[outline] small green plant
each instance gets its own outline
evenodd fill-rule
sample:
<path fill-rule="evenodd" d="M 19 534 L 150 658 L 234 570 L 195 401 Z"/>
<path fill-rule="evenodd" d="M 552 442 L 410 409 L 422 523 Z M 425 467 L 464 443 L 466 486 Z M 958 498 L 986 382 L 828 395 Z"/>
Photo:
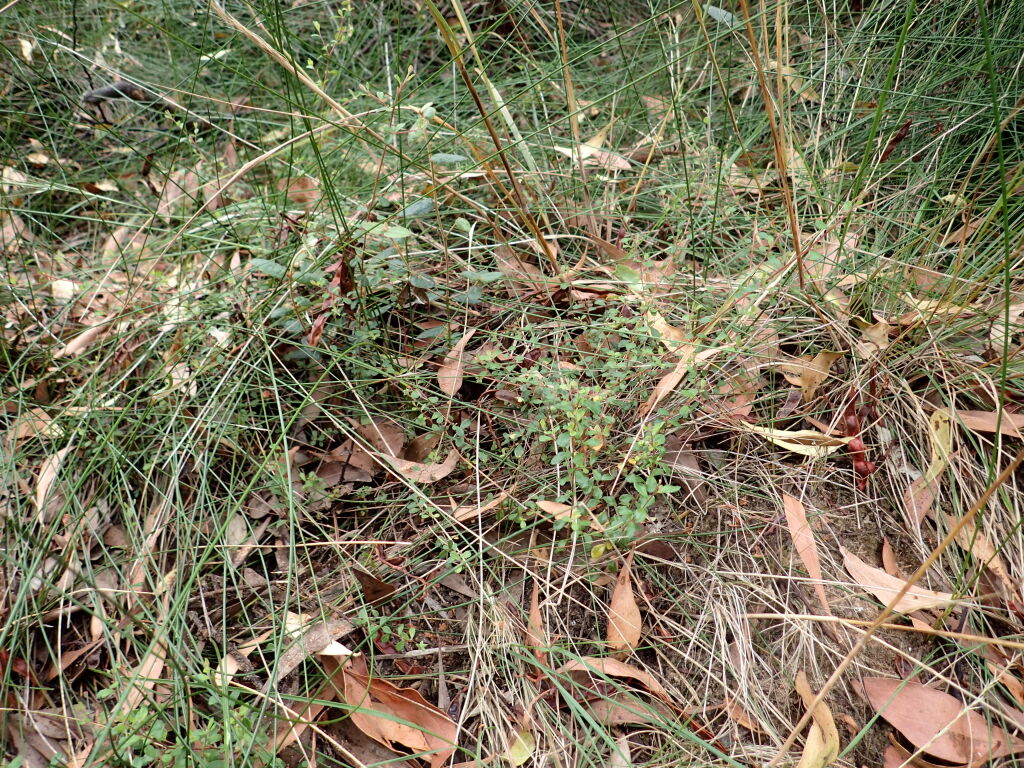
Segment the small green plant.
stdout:
<path fill-rule="evenodd" d="M 235 765 L 250 764 L 259 754 L 259 764 L 272 768 L 279 768 L 284 765 L 280 758 L 263 753 L 252 744 L 253 734 L 259 731 L 258 712 L 247 702 L 216 692 L 215 684 L 208 674 L 196 675 L 194 682 L 210 687 L 207 702 L 210 712 L 224 716 L 199 716 L 191 727 L 172 718 L 167 710 L 161 711 L 147 703 L 128 709 L 108 726 L 108 751 L 104 758 L 104 764 L 113 768 L 139 768 L 167 766 L 171 768 L 227 768 Z M 112 687 L 98 691 L 99 700 L 111 699 L 118 694 L 118 688 Z"/>
<path fill-rule="evenodd" d="M 642 422 L 636 416 L 638 391 L 648 389 L 664 369 L 663 348 L 656 332 L 651 331 L 640 314 L 623 314 L 613 310 L 598 316 L 592 326 L 576 340 L 575 348 L 584 350 L 583 365 L 572 359 L 568 366 L 555 357 L 508 377 L 504 369 L 508 362 L 496 354 L 480 361 L 518 393 L 523 410 L 520 426 L 506 434 L 503 448 L 509 458 L 521 464 L 543 466 L 549 482 L 537 489 L 536 500 L 569 505 L 574 513 L 555 520 L 556 529 L 568 526 L 576 533 L 616 540 L 635 536 L 661 496 L 679 490 L 669 483 L 669 470 L 665 461 L 665 436 L 691 413 L 687 403 L 697 395 L 696 387 L 679 386 L 675 393 L 680 396 L 671 415 Z"/>
<path fill-rule="evenodd" d="M 363 606 L 358 609 L 356 623 L 362 627 L 371 642 L 376 641 L 393 644 L 397 652 L 404 652 L 413 646 L 417 630 L 415 626 L 399 620 L 392 616 L 383 614 L 373 606 Z"/>

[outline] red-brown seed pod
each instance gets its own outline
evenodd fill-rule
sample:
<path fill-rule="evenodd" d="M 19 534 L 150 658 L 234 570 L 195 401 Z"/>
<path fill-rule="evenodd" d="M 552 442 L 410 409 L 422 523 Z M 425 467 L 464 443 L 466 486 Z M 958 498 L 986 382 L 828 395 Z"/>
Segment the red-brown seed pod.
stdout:
<path fill-rule="evenodd" d="M 874 473 L 876 469 L 874 464 L 871 461 L 860 459 L 853 461 L 853 468 L 856 474 L 861 477 L 866 477 Z"/>
<path fill-rule="evenodd" d="M 849 449 L 852 454 L 859 454 L 864 452 L 865 446 L 862 440 L 858 437 L 854 437 L 849 441 L 848 446 Z"/>

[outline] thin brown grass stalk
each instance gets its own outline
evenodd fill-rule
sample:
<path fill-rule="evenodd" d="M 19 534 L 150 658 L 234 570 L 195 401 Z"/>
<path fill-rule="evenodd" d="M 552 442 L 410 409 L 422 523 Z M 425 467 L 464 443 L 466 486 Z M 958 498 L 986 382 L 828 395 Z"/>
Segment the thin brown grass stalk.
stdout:
<path fill-rule="evenodd" d="M 529 205 L 526 193 L 518 177 L 508 161 L 507 153 L 465 65 L 463 52 L 458 46 L 451 29 L 447 21 L 433 2 L 426 0 L 426 5 L 433 17 L 452 56 L 453 61 L 476 106 L 490 137 L 496 153 L 511 183 L 513 189 L 510 193 L 491 170 L 485 166 L 491 182 L 500 196 L 506 199 L 512 204 L 523 223 L 531 233 L 556 275 L 561 271 L 550 244 L 543 235 L 534 217 L 529 211 Z"/>
<path fill-rule="evenodd" d="M 776 102 L 768 85 L 753 26 L 748 0 L 741 0 L 741 6 L 744 14 L 746 31 L 754 66 L 763 100 L 773 142 L 773 149 L 779 172 L 779 181 L 792 237 L 800 291 L 806 291 L 806 272 L 799 225 L 789 177 L 786 156 L 786 139 L 779 127 L 776 112 Z"/>

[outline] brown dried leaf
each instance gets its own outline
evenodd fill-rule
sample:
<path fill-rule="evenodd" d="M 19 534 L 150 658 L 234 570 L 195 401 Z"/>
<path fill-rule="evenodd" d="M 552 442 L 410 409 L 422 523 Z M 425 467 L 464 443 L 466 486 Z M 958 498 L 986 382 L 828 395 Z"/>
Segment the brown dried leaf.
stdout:
<path fill-rule="evenodd" d="M 441 434 L 436 432 L 431 433 L 425 433 L 416 437 L 409 441 L 402 456 L 404 459 L 415 462 L 423 462 L 437 446 L 440 442 Z"/>
<path fill-rule="evenodd" d="M 6 431 L 4 441 L 9 449 L 13 449 L 21 441 L 31 437 L 46 438 L 59 437 L 63 431 L 56 425 L 48 412 L 42 408 L 36 407 L 18 414 Z"/>
<path fill-rule="evenodd" d="M 422 763 L 414 759 L 403 759 L 403 755 L 387 748 L 366 736 L 346 717 L 331 718 L 320 725 L 324 733 L 335 740 L 344 750 L 345 764 L 353 766 L 388 766 L 388 768 L 422 768 Z M 283 756 L 287 766 L 301 766 L 309 764 L 307 753 L 302 753 L 296 748 L 296 759 L 290 762 L 287 755 Z M 477 768 L 476 763 L 470 768 Z"/>
<path fill-rule="evenodd" d="M 658 697 L 667 704 L 672 705 L 671 700 L 665 688 L 648 673 L 622 661 L 611 658 L 601 658 L 585 656 L 568 662 L 557 670 L 556 674 L 567 674 L 585 683 L 594 681 L 595 677 L 599 680 L 601 676 L 624 678 L 641 684 L 652 694 Z"/>
<path fill-rule="evenodd" d="M 629 740 L 630 738 L 629 734 L 623 734 L 616 739 L 614 748 L 606 764 L 606 768 L 632 768 L 633 764 Z"/>
<path fill-rule="evenodd" d="M 547 500 L 536 501 L 537 507 L 556 520 L 566 520 L 572 522 L 576 521 L 586 516 L 588 520 L 589 527 L 600 532 L 604 530 L 604 526 L 591 514 L 584 508 L 578 507 L 564 503 Z"/>
<path fill-rule="evenodd" d="M 181 215 L 186 212 L 188 207 L 193 206 L 198 197 L 200 185 L 198 174 L 192 169 L 180 169 L 171 173 L 166 179 L 157 206 L 156 215 L 165 220 Z"/>
<path fill-rule="evenodd" d="M 290 614 L 291 618 L 300 618 L 295 627 L 287 634 L 289 645 L 279 654 L 275 668 L 275 677 L 264 684 L 264 693 L 271 692 L 274 681 L 282 679 L 294 670 L 308 658 L 315 655 L 337 657 L 348 657 L 353 652 L 337 641 L 340 638 L 346 636 L 355 630 L 355 626 L 344 618 L 337 618 L 326 621 L 318 621 L 302 614 Z"/>
<path fill-rule="evenodd" d="M 507 492 L 502 491 L 493 499 L 481 505 L 463 505 L 452 510 L 452 518 L 458 522 L 465 522 L 474 519 L 498 506 L 510 497 Z"/>
<path fill-rule="evenodd" d="M 606 636 L 609 649 L 617 655 L 624 658 L 630 654 L 638 645 L 642 634 L 642 621 L 640 611 L 635 599 L 631 577 L 633 554 L 630 553 L 619 572 L 611 599 Z"/>
<path fill-rule="evenodd" d="M 464 356 L 465 346 L 475 333 L 477 329 L 469 329 L 460 339 L 447 354 L 437 373 L 439 387 L 442 391 L 450 396 L 454 396 L 462 386 L 464 373 Z"/>
<path fill-rule="evenodd" d="M 592 152 L 589 158 L 584 161 L 584 166 L 599 166 L 611 171 L 620 170 L 628 171 L 632 167 L 630 161 L 624 156 L 605 150 L 598 149 Z"/>
<path fill-rule="evenodd" d="M 547 649 L 548 645 L 544 623 L 539 604 L 539 583 L 535 578 L 531 594 L 529 610 L 527 618 L 527 625 L 525 629 L 525 645 L 530 648 L 537 662 L 543 667 L 547 667 L 548 661 Z"/>
<path fill-rule="evenodd" d="M 431 483 L 439 481 L 450 474 L 456 468 L 460 455 L 453 447 L 442 463 L 421 463 L 377 454 L 393 467 L 395 471 L 411 482 L 422 483 Z"/>
<path fill-rule="evenodd" d="M 722 708 L 729 717 L 739 725 L 755 733 L 761 734 L 766 733 L 765 729 L 732 697 L 727 696 L 724 700 Z"/>
<path fill-rule="evenodd" d="M 955 415 L 958 421 L 966 428 L 976 432 L 993 433 L 998 432 L 1006 436 L 1024 440 L 1024 414 L 1001 411 L 956 410 Z"/>
<path fill-rule="evenodd" d="M 396 586 L 384 581 L 358 566 L 352 565 L 352 574 L 360 585 L 364 598 L 368 604 L 376 604 L 384 602 L 392 598 L 398 590 Z"/>
<path fill-rule="evenodd" d="M 351 439 L 347 439 L 344 443 L 334 448 L 328 453 L 322 455 L 322 460 L 316 469 L 316 474 L 324 483 L 327 488 L 334 488 L 343 482 L 369 482 L 381 467 L 361 446 Z"/>
<path fill-rule="evenodd" d="M 958 764 L 982 765 L 988 761 L 1024 750 L 1024 741 L 997 729 L 991 719 L 974 710 L 966 709 L 960 700 L 950 695 L 918 683 L 884 678 L 864 678 L 863 685 L 865 695 L 876 711 L 900 732 L 916 747 L 935 757 Z"/>
<path fill-rule="evenodd" d="M 840 548 L 844 561 L 844 565 L 855 582 L 874 595 L 883 604 L 888 605 L 906 582 L 901 579 L 891 576 L 881 569 L 869 565 L 855 555 L 844 548 Z M 953 594 L 929 590 L 914 584 L 893 608 L 898 612 L 907 614 L 915 611 L 946 606 L 954 602 Z"/>
<path fill-rule="evenodd" d="M 594 719 L 604 725 L 615 726 L 639 724 L 648 724 L 653 722 L 671 720 L 674 716 L 672 712 L 664 703 L 657 701 L 645 701 L 634 695 L 624 692 L 619 692 L 609 696 L 597 698 L 588 702 L 587 708 Z"/>
<path fill-rule="evenodd" d="M 691 364 L 697 362 L 703 362 L 710 359 L 719 352 L 718 348 L 707 349 L 695 354 L 695 347 L 684 345 L 676 348 L 675 353 L 680 357 L 674 368 L 660 378 L 648 399 L 640 410 L 639 417 L 645 417 L 682 382 L 691 368 Z"/>
<path fill-rule="evenodd" d="M 494 252 L 496 265 L 509 282 L 508 288 L 510 295 L 515 296 L 544 293 L 546 289 L 545 276 L 541 270 L 518 255 L 512 248 L 503 245 L 495 248 Z"/>
<path fill-rule="evenodd" d="M 381 417 L 376 417 L 368 424 L 358 426 L 355 432 L 381 453 L 394 457 L 400 456 L 405 444 L 405 434 L 403 429 L 392 420 Z"/>
<path fill-rule="evenodd" d="M 68 453 L 74 448 L 73 444 L 59 450 L 45 459 L 40 468 L 35 490 L 35 502 L 37 510 L 41 515 L 45 507 L 47 498 L 59 472 L 61 466 Z"/>
<path fill-rule="evenodd" d="M 890 575 L 902 579 L 903 575 L 899 567 L 893 550 L 888 538 L 883 538 L 881 554 L 884 571 Z"/>
<path fill-rule="evenodd" d="M 671 434 L 666 437 L 665 454 L 665 462 L 675 470 L 672 476 L 682 482 L 695 502 L 702 506 L 707 502 L 708 494 L 703 472 L 701 468 L 697 457 L 693 450 L 676 435 Z"/>
<path fill-rule="evenodd" d="M 320 184 L 319 180 L 310 176 L 303 175 L 280 179 L 277 184 L 278 191 L 284 191 L 288 200 L 306 210 L 310 210 L 320 200 Z"/>
<path fill-rule="evenodd" d="M 426 701 L 415 688 L 398 688 L 387 680 L 369 675 L 364 656 L 352 656 L 330 677 L 336 686 L 340 684 L 341 697 L 352 709 L 349 715 L 362 732 L 390 749 L 400 746 L 410 750 L 429 762 L 432 768 L 440 768 L 446 763 L 457 747 L 458 725 L 442 711 Z"/>
<path fill-rule="evenodd" d="M 822 583 L 823 579 L 818 552 L 814 536 L 807 519 L 803 503 L 798 499 L 784 492 L 782 497 L 788 527 L 796 551 L 814 584 L 814 590 L 827 615 L 831 615 L 831 610 L 828 604 L 827 597 Z"/>
<path fill-rule="evenodd" d="M 982 215 L 972 219 L 955 230 L 946 235 L 942 240 L 942 245 L 946 246 L 957 245 L 963 245 L 985 222 L 987 215 Z"/>
<path fill-rule="evenodd" d="M 111 328 L 109 319 L 101 319 L 70 340 L 53 354 L 53 359 L 59 359 L 65 357 L 75 357 L 83 353 L 105 333 Z"/>

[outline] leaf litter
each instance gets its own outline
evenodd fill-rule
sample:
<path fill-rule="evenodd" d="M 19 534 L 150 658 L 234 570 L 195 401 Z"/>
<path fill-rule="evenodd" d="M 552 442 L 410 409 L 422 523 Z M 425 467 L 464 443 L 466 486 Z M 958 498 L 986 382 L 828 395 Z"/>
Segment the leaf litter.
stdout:
<path fill-rule="evenodd" d="M 564 696 L 576 698 L 597 723 L 608 726 L 606 742 L 617 744 L 609 765 L 642 764 L 647 745 L 634 738 L 637 731 L 661 732 L 682 711 L 680 691 L 689 689 L 674 672 L 681 655 L 669 655 L 669 649 L 688 648 L 686 662 L 706 677 L 708 658 L 722 679 L 750 682 L 753 696 L 763 692 L 755 673 L 779 672 L 769 661 L 776 658 L 788 676 L 802 665 L 771 646 L 763 654 L 717 659 L 712 652 L 696 662 L 705 649 L 677 609 L 686 593 L 672 590 L 684 583 L 708 612 L 699 616 L 713 646 L 729 633 L 738 637 L 747 629 L 741 606 L 754 602 L 742 581 L 756 582 L 762 574 L 750 574 L 752 563 L 771 563 L 773 542 L 765 535 L 744 538 L 749 529 L 770 530 L 785 520 L 786 532 L 821 610 L 844 618 L 842 601 L 830 607 L 824 584 L 843 580 L 830 560 L 851 530 L 842 517 L 853 509 L 861 521 L 868 495 L 886 486 L 863 470 L 869 451 L 881 467 L 879 481 L 900 478 L 892 447 L 904 426 L 885 401 L 907 397 L 895 357 L 916 331 L 943 322 L 974 322 L 980 306 L 930 298 L 908 294 L 902 299 L 912 310 L 884 319 L 876 305 L 872 323 L 857 317 L 858 288 L 875 280 L 869 273 L 839 274 L 849 266 L 840 258 L 844 250 L 854 250 L 860 234 L 843 235 L 844 227 L 803 235 L 816 238 L 815 249 L 808 253 L 809 276 L 823 291 L 825 312 L 836 315 L 830 333 L 821 333 L 809 345 L 795 333 L 783 339 L 785 353 L 745 349 L 753 370 L 750 387 L 739 383 L 732 345 L 742 346 L 744 333 L 718 337 L 696 310 L 694 322 L 674 305 L 680 283 L 673 270 L 703 274 L 696 295 L 708 295 L 710 312 L 742 325 L 755 315 L 738 313 L 748 306 L 771 312 L 764 298 L 777 289 L 780 304 L 804 299 L 776 281 L 762 295 L 731 293 L 730 278 L 713 274 L 712 261 L 690 271 L 696 241 L 687 234 L 678 246 L 679 258 L 672 256 L 659 237 L 647 240 L 618 221 L 601 222 L 601 235 L 580 235 L 589 251 L 573 253 L 573 235 L 549 235 L 559 254 L 581 264 L 550 279 L 544 273 L 551 265 L 537 258 L 545 249 L 538 243 L 509 245 L 520 232 L 487 207 L 488 216 L 465 222 L 477 234 L 489 226 L 495 230 L 495 242 L 484 245 L 493 286 L 466 296 L 456 320 L 439 310 L 466 285 L 459 285 L 446 253 L 434 264 L 424 264 L 423 275 L 381 278 L 403 284 L 390 320 L 401 337 L 407 320 L 412 333 L 448 329 L 442 335 L 424 336 L 413 343 L 395 342 L 404 375 L 376 382 L 377 390 L 353 390 L 310 416 L 268 462 L 284 465 L 293 484 L 246 490 L 244 508 L 224 511 L 224 541 L 213 546 L 228 573 L 256 573 L 251 566 L 265 560 L 291 576 L 290 545 L 306 557 L 307 543 L 284 542 L 277 528 L 283 522 L 323 525 L 316 547 L 353 546 L 337 559 L 344 564 L 343 610 L 354 616 L 358 609 L 379 611 L 407 584 L 418 594 L 410 608 L 431 617 L 417 622 L 424 646 L 400 650 L 391 643 L 383 656 L 438 659 L 429 676 L 416 671 L 416 687 L 403 688 L 385 678 L 393 663 L 406 660 L 358 655 L 336 641 L 341 627 L 288 610 L 283 615 L 285 645 L 270 651 L 267 634 L 244 642 L 222 658 L 221 682 L 240 689 L 250 685 L 244 661 L 249 655 L 278 653 L 273 662 L 282 676 L 296 675 L 314 660 L 330 678 L 330 688 L 295 696 L 298 704 L 316 703 L 297 718 L 282 709 L 282 719 L 295 723 L 294 744 L 301 735 L 337 738 L 346 750 L 361 736 L 373 741 L 379 752 L 362 742 L 359 754 L 375 756 L 352 764 L 397 760 L 417 764 L 408 752 L 423 754 L 425 763 L 439 766 L 455 754 L 458 740 L 468 743 L 457 722 L 483 726 L 500 697 L 483 698 L 466 684 L 461 670 L 446 667 L 445 648 L 467 640 L 451 628 L 468 626 L 467 608 L 445 603 L 440 585 L 474 601 L 471 610 L 482 611 L 492 601 L 496 627 L 519 627 L 518 617 L 508 622 L 505 614 L 523 610 L 526 616 L 520 638 L 530 658 L 519 667 L 505 660 L 513 671 L 500 694 L 504 729 L 490 742 L 491 756 L 516 766 L 546 759 L 550 740 L 543 721 L 531 717 L 528 705 L 555 700 L 561 716 L 572 717 Z M 505 421 L 529 432 L 542 417 L 555 424 L 559 420 L 531 412 L 508 379 L 537 365 L 549 387 L 583 380 L 594 372 L 557 344 L 540 340 L 595 321 L 594 305 L 600 300 L 622 316 L 641 319 L 623 338 L 641 329 L 654 342 L 638 362 L 630 361 L 631 405 L 613 411 L 616 435 L 602 438 L 600 451 L 612 452 L 622 447 L 614 441 L 626 434 L 625 444 L 639 443 L 675 418 L 668 431 L 676 441 L 662 464 L 678 473 L 673 480 L 657 476 L 654 485 L 683 480 L 690 488 L 686 504 L 656 506 L 636 535 L 642 541 L 635 551 L 658 552 L 653 545 L 664 544 L 672 556 L 635 559 L 631 548 L 612 583 L 594 579 L 600 590 L 611 588 L 608 611 L 581 621 L 570 607 L 580 600 L 586 580 L 570 567 L 560 574 L 550 558 L 558 539 L 550 530 L 563 521 L 584 521 L 585 536 L 599 536 L 607 529 L 598 519 L 600 506 L 555 488 L 562 479 L 540 492 L 523 479 L 546 478 L 550 468 L 527 451 L 514 472 L 464 449 L 465 445 L 492 445 Z M 77 416 L 73 406 L 58 405 L 60 409 L 23 411 L 8 423 L 4 443 L 21 451 L 34 451 L 13 488 L 32 502 L 43 522 L 51 523 L 64 513 L 65 467 L 77 466 L 79 454 L 88 449 L 71 416 Z M 165 501 L 141 500 L 141 531 L 121 521 L 92 537 L 128 560 L 128 583 L 97 577 L 94 587 L 109 599 L 119 589 L 131 589 L 127 604 L 164 614 L 166 594 L 151 595 L 142 590 L 153 555 L 171 548 L 177 511 L 167 499 L 188 498 L 199 486 L 190 467 L 182 472 L 180 489 L 172 483 L 159 487 Z M 428 244 L 436 233 L 430 226 L 458 196 L 449 186 L 449 198 L 430 188 L 438 179 L 394 172 L 384 197 L 406 226 L 384 220 L 389 214 L 372 211 L 352 217 L 350 223 L 360 223 L 368 245 L 385 240 L 403 260 Z M 686 137 L 662 151 L 659 131 L 640 138 L 624 149 L 610 146 L 615 119 L 609 119 L 596 135 L 575 147 L 555 147 L 576 163 L 605 170 L 609 197 L 640 162 L 651 164 L 642 171 L 655 179 L 671 169 L 658 163 L 698 148 L 684 146 Z M 932 462 L 904 496 L 904 506 L 924 540 L 959 518 L 941 504 L 954 482 L 951 428 L 935 421 L 928 426 Z M 61 377 L 87 370 L 127 327 L 118 313 L 123 307 L 98 306 L 86 314 L 75 314 L 50 337 L 51 359 L 61 361 Z M 193 167 L 173 169 L 152 202 L 157 216 L 171 223 L 198 206 L 203 214 L 229 214 L 233 204 L 220 185 L 210 183 L 211 168 L 198 161 Z M 1002 590 L 995 600 L 984 598 L 1013 620 L 1013 603 L 1019 599 L 1014 557 L 1004 556 L 1006 539 L 981 522 L 968 526 L 956 542 Z M 958 396 L 957 407 L 939 408 L 968 431 L 1018 440 L 1024 428 L 1013 402 L 1006 408 L 974 393 Z M 316 228 L 315 210 L 323 200 L 327 182 L 307 174 L 290 175 L 273 186 L 288 203 L 290 220 L 276 229 L 279 238 L 309 238 Z M 830 706 L 811 704 L 815 695 L 799 670 L 794 688 L 812 719 L 799 760 L 801 767 L 833 763 L 841 745 Z M 724 171 L 730 181 L 719 190 L 732 204 L 750 213 L 770 199 L 777 176 L 766 163 L 746 157 Z M 136 671 L 141 688 L 129 688 L 134 702 L 162 694 L 174 672 L 168 656 L 174 650 L 157 637 L 146 647 L 125 639 L 125 645 L 137 645 L 127 667 Z M 843 549 L 838 550 L 852 580 L 884 604 L 906 583 L 893 566 L 895 559 L 890 545 L 883 572 Z M 146 226 L 111 227 L 94 249 L 105 260 L 152 258 L 156 247 Z M 444 408 L 426 407 L 407 423 L 409 433 L 389 417 L 370 417 L 368 412 L 393 414 L 395 394 L 421 374 L 430 379 L 428 390 L 446 395 Z M 294 277 L 268 250 L 216 255 L 217 264 L 254 265 L 256 270 L 236 269 L 256 295 L 260 283 Z M 196 431 L 204 421 L 216 422 L 197 400 L 202 369 L 191 360 L 174 369 L 168 394 L 186 403 Z M 396 485 L 412 492 L 418 505 L 386 534 L 363 527 L 353 509 L 361 503 L 375 512 L 402 499 Z M 791 92 L 790 101 L 805 109 L 823 99 L 806 76 L 811 61 L 796 65 L 769 63 Z M 966 737 L 954 727 L 960 749 L 955 758 L 967 764 L 1017 751 L 1015 737 L 999 737 L 976 748 L 972 724 Z M 509 567 L 478 584 L 473 568 L 441 577 L 432 569 L 446 567 L 468 552 L 487 552 Z M 323 307 L 306 339 L 322 353 L 333 344 L 331 323 L 344 323 L 340 304 L 316 294 L 314 306 Z M 46 279 L 50 307 L 80 307 L 89 285 L 76 274 Z M 50 680 L 64 672 L 95 648 L 105 622 L 125 619 L 108 605 L 90 618 L 89 643 L 66 653 Z M 511 318 L 509 299 L 530 305 L 521 315 L 530 331 L 508 344 L 492 342 L 493 317 Z M 897 608 L 903 614 L 949 607 L 954 595 L 913 586 Z M 23 218 L 13 211 L 3 212 L 5 247 L 22 248 L 32 238 Z M 750 731 L 763 745 L 779 723 L 756 720 L 733 704 L 724 715 Z M 812 493 L 770 493 L 773 509 L 763 509 L 764 488 L 809 488 L 827 474 L 831 487 L 844 489 L 832 500 Z M 326 582 L 324 595 L 339 587 L 329 583 L 339 564 L 311 559 L 301 589 Z M 333 730 L 316 720 L 327 701 L 346 702 L 348 734 Z M 881 418 L 862 418 L 854 431 L 840 426 L 851 407 L 872 401 L 881 402 Z M 675 98 L 669 94 L 640 100 L 656 123 L 671 118 Z M 65 161 L 34 146 L 28 159 L 33 175 Z M 963 227 L 944 242 L 964 245 L 987 219 L 965 216 Z M 277 577 L 241 578 L 236 586 L 209 586 L 210 596 L 272 583 Z M 796 178 L 811 175 L 810 153 L 786 147 Z M 531 532 L 513 547 L 497 531 L 511 519 Z M 50 588 L 70 590 L 78 574 L 62 565 L 59 578 L 49 574 Z M 66 557 L 66 563 L 92 566 L 103 556 L 83 549 Z M 246 452 L 228 439 L 211 442 L 219 459 Z M 729 12 L 708 6 L 707 16 L 725 29 L 737 22 Z M 18 170 L 4 168 L 4 179 L 11 187 L 36 183 Z M 694 718 L 693 727 L 710 744 L 721 745 L 720 735 Z M 494 653 L 483 642 L 475 648 L 474 662 L 493 665 Z M 499 375 L 478 360 L 496 354 L 508 368 Z M 752 238 L 769 250 L 784 239 L 763 231 Z M 177 309 L 167 315 L 161 333 L 188 321 Z M 434 152 L 432 163 L 458 163 L 469 155 Z M 382 626 L 396 632 L 406 618 L 389 610 Z M 792 633 L 797 623 L 799 601 L 785 606 L 791 616 L 783 627 Z M 755 322 L 776 326 L 783 337 L 790 332 L 780 315 Z M 223 347 L 236 356 L 241 348 L 233 345 L 242 334 L 223 335 Z M 258 430 L 251 430 L 246 446 L 259 461 Z M 999 665 L 1010 689 L 1017 675 L 1009 662 Z M 299 347 L 284 340 L 274 353 L 284 359 Z M 691 202 L 699 206 L 710 190 L 694 188 Z M 623 452 L 622 460 L 620 473 L 632 473 L 629 451 Z M 369 640 L 369 624 L 345 629 Z M 869 379 L 879 381 L 882 395 L 867 395 Z M 659 258 L 631 258 L 632 253 L 647 248 Z M 378 173 L 384 164 L 362 157 L 360 161 Z M 525 572 L 531 590 L 513 591 Z M 379 562 L 386 562 L 395 574 L 380 578 Z M 777 627 L 755 626 L 759 636 L 769 637 Z M 817 513 L 814 530 L 808 520 L 804 502 Z M 473 538 L 471 547 L 451 534 L 452 529 Z M 688 536 L 694 532 L 709 539 L 714 530 L 714 546 Z M 824 643 L 810 623 L 805 637 Z M 410 204 L 401 185 L 415 182 Z M 543 211 L 560 226 L 562 211 Z M 489 175 L 476 171 L 463 179 L 486 180 Z M 603 568 L 604 559 L 597 557 L 584 568 Z M 360 252 L 357 258 L 371 261 L 381 254 Z M 438 704 L 431 703 L 423 694 L 436 690 Z M 113 196 L 119 186 L 94 187 Z M 712 526 L 697 511 L 719 517 Z M 916 398 L 935 395 L 906 387 Z M 310 490 L 320 482 L 326 489 L 321 496 Z M 507 589 L 511 600 L 491 599 Z M 568 648 L 577 658 L 562 665 Z M 324 429 L 332 419 L 346 428 Z M 446 350 L 437 342 L 453 333 Z M 733 745 L 738 756 L 751 744 Z M 511 335 L 513 325 L 501 325 L 502 334 Z M 475 243 L 464 251 L 476 260 Z M 329 289 L 344 293 L 340 279 Z M 660 539 L 663 535 L 673 541 L 677 552 Z M 854 399 L 847 387 L 864 389 Z M 471 340 L 488 339 L 469 351 Z M 474 260 L 472 274 L 485 275 Z M 209 288 L 199 281 L 189 291 Z M 566 202 L 551 196 L 554 208 Z M 204 536 L 217 527 L 201 526 Z M 632 150 L 643 146 L 643 160 Z M 283 366 L 289 377 L 298 369 Z M 508 197 L 494 196 L 504 207 Z M 478 381 L 486 395 L 476 395 Z M 815 349 L 846 350 L 814 353 Z M 953 354 L 956 367 L 964 360 Z M 470 426 L 479 411 L 478 426 Z"/>

